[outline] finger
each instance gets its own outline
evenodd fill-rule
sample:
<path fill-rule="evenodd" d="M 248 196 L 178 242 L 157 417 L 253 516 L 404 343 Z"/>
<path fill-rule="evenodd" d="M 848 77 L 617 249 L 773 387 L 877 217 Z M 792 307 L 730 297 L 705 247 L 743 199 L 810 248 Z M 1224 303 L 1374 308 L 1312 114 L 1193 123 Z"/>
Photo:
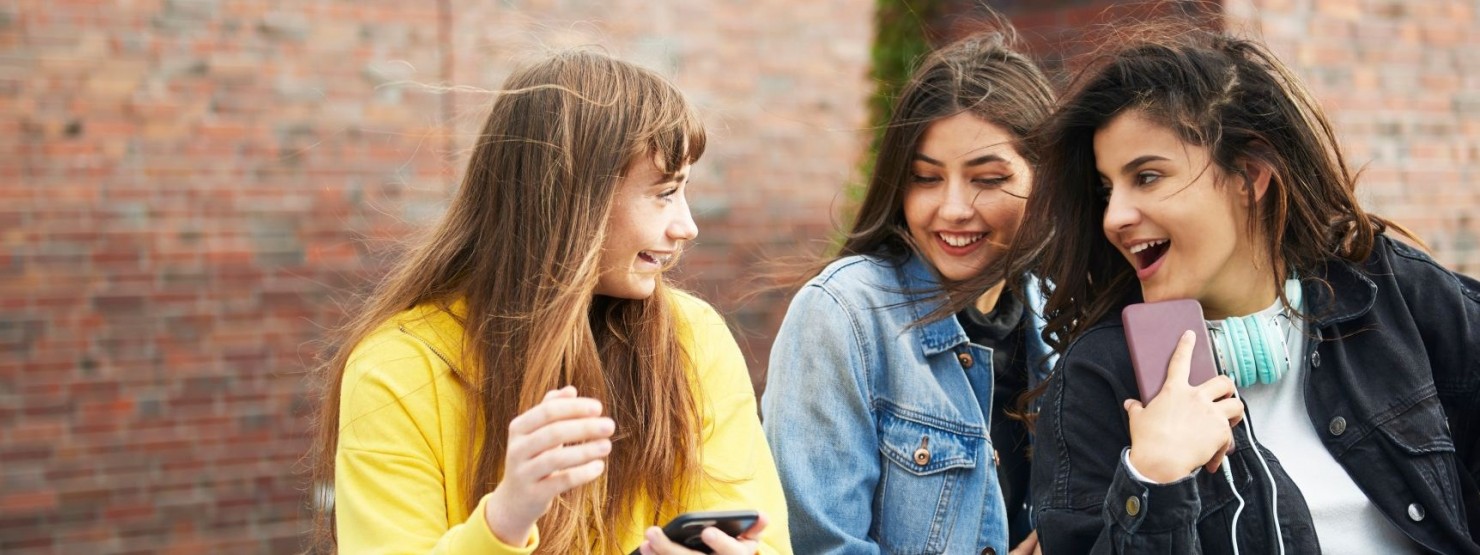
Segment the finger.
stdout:
<path fill-rule="evenodd" d="M 713 552 L 720 555 L 750 555 L 754 553 L 755 542 L 751 540 L 740 540 L 730 536 L 717 528 L 711 526 L 702 530 L 700 536 L 705 545 L 709 546 Z"/>
<path fill-rule="evenodd" d="M 1035 529 L 1021 542 L 1009 552 L 1009 555 L 1031 555 L 1038 550 L 1038 537 Z"/>
<path fill-rule="evenodd" d="M 1191 329 L 1183 332 L 1173 352 L 1168 365 L 1168 370 L 1163 389 L 1174 385 L 1181 386 L 1187 386 L 1189 381 L 1191 358 L 1196 339 L 1196 335 Z"/>
<path fill-rule="evenodd" d="M 601 415 L 602 407 L 601 402 L 591 398 L 571 397 L 559 397 L 548 399 L 514 418 L 509 425 L 510 434 L 526 434 L 551 422 L 568 419 L 597 416 Z"/>
<path fill-rule="evenodd" d="M 753 539 L 758 540 L 769 523 L 769 519 L 764 512 L 757 512 L 758 517 L 754 524 L 748 529 L 738 536 L 743 539 Z"/>
<path fill-rule="evenodd" d="M 1215 401 L 1227 398 L 1233 397 L 1236 392 L 1236 388 L 1233 379 L 1223 375 L 1217 375 L 1197 387 L 1199 395 L 1204 399 L 1210 401 Z"/>
<path fill-rule="evenodd" d="M 680 545 L 667 538 L 660 528 L 654 526 L 647 529 L 644 535 L 645 543 L 648 547 L 647 553 L 651 555 L 684 555 L 696 553 Z"/>
<path fill-rule="evenodd" d="M 565 492 L 593 481 L 601 475 L 605 468 L 605 459 L 597 459 L 582 465 L 555 472 L 535 482 L 536 487 L 551 499 Z"/>
<path fill-rule="evenodd" d="M 518 471 L 520 476 L 537 480 L 542 479 L 556 472 L 580 466 L 592 461 L 605 458 L 611 451 L 611 440 L 601 439 L 594 441 L 548 450 L 529 460 Z"/>
<path fill-rule="evenodd" d="M 1123 402 L 1123 407 L 1130 417 L 1138 414 L 1144 409 L 1144 405 L 1139 400 L 1133 399 L 1128 399 Z"/>
<path fill-rule="evenodd" d="M 577 419 L 556 421 L 510 441 L 509 451 L 531 459 L 546 451 L 564 445 L 588 442 L 611 437 L 614 432 L 615 424 L 611 418 L 603 417 L 589 417 Z"/>
<path fill-rule="evenodd" d="M 1234 398 L 1228 398 L 1214 403 L 1215 410 L 1219 412 L 1229 423 L 1230 428 L 1238 425 L 1243 420 L 1245 412 L 1245 407 L 1241 400 Z"/>
<path fill-rule="evenodd" d="M 576 391 L 575 387 L 571 385 L 568 385 L 564 387 L 546 392 L 542 400 L 546 400 L 554 398 L 571 397 L 576 397 Z"/>

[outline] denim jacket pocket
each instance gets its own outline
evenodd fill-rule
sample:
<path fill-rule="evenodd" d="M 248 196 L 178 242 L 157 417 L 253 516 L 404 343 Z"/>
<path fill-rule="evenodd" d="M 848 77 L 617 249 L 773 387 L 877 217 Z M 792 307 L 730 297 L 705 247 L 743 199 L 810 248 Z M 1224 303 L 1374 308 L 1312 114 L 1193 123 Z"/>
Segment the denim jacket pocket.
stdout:
<path fill-rule="evenodd" d="M 985 439 L 985 433 L 970 426 L 927 421 L 932 420 L 888 405 L 879 408 L 878 419 L 879 447 L 885 463 L 882 468 L 877 502 L 878 506 L 877 538 L 887 552 L 905 554 L 943 552 L 960 514 L 974 515 L 980 512 L 977 507 L 966 507 L 966 503 L 982 501 L 966 499 L 961 491 L 968 491 Z M 975 538 L 975 521 L 963 524 Z"/>
<path fill-rule="evenodd" d="M 1396 464 L 1399 471 L 1409 483 L 1409 492 L 1421 498 L 1425 496 L 1413 489 L 1419 489 L 1418 481 L 1435 497 L 1440 498 L 1450 511 L 1462 511 L 1462 503 L 1458 496 L 1461 490 L 1455 456 L 1456 448 L 1439 398 L 1435 395 L 1423 399 L 1393 418 L 1376 427 L 1396 451 L 1401 460 Z"/>

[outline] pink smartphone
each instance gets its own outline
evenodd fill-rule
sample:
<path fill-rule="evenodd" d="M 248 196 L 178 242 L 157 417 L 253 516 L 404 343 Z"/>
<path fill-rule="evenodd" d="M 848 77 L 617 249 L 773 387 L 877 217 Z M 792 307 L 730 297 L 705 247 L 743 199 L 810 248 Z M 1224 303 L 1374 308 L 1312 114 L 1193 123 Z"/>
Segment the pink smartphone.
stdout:
<path fill-rule="evenodd" d="M 1199 385 L 1217 375 L 1210 339 L 1200 304 L 1191 298 L 1129 305 L 1122 311 L 1122 318 L 1127 343 L 1132 360 L 1142 403 L 1149 403 L 1164 385 L 1171 356 L 1183 332 L 1191 329 L 1196 335 L 1196 343 L 1192 356 L 1189 378 L 1190 385 Z"/>

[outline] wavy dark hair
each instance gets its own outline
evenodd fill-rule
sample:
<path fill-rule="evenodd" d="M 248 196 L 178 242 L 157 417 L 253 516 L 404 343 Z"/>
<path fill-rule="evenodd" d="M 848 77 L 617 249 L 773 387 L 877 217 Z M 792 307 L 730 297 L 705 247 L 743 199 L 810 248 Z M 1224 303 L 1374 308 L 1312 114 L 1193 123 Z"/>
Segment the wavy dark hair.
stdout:
<path fill-rule="evenodd" d="M 1040 160 L 1018 239 L 1008 253 L 978 278 L 983 283 L 1030 269 L 1047 279 L 1044 339 L 1061 353 L 1075 338 L 1133 296 L 1139 284 L 1132 269 L 1104 235 L 1101 224 L 1106 206 L 1096 168 L 1093 140 L 1095 133 L 1121 114 L 1136 112 L 1171 130 L 1184 142 L 1208 149 L 1212 165 L 1231 180 L 1244 178 L 1249 163 L 1270 169 L 1270 185 L 1258 204 L 1249 188 L 1249 229 L 1262 231 L 1268 267 L 1278 281 L 1291 275 L 1312 276 L 1331 257 L 1361 262 L 1370 254 L 1376 236 L 1391 226 L 1412 238 L 1406 230 L 1361 209 L 1354 193 L 1357 176 L 1347 166 L 1328 118 L 1298 78 L 1261 43 L 1181 22 L 1155 22 L 1110 35 L 1069 86 L 1057 110 L 1031 140 Z M 1283 290 L 1277 288 L 1280 301 L 1289 306 Z"/>

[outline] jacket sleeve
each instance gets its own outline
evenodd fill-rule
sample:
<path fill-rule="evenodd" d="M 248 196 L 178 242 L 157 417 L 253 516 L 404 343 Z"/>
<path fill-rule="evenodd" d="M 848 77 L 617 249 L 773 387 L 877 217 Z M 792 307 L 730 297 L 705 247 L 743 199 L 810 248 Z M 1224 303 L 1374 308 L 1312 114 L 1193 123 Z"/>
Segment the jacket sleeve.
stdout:
<path fill-rule="evenodd" d="M 465 521 L 449 526 L 438 417 L 437 391 L 426 379 L 438 370 L 427 354 L 406 341 L 391 340 L 358 351 L 346 370 L 341 390 L 340 436 L 336 452 L 335 497 L 336 534 L 340 554 L 529 554 L 538 544 L 536 533 L 525 546 L 514 547 L 497 540 L 483 519 L 486 497 Z"/>
<path fill-rule="evenodd" d="M 1471 483 L 1480 483 L 1480 280 L 1444 269 L 1428 256 L 1406 245 L 1385 237 L 1379 245 L 1386 245 L 1394 255 L 1391 268 L 1380 268 L 1398 280 L 1401 294 L 1423 338 L 1425 348 L 1431 361 L 1448 361 L 1448 364 L 1436 364 L 1432 369 L 1456 445 L 1456 453 L 1461 469 Z M 1480 498 L 1470 497 L 1465 502 L 1472 535 L 1480 528 Z"/>
<path fill-rule="evenodd" d="M 763 400 L 764 428 L 775 451 L 791 517 L 793 543 L 799 553 L 818 554 L 842 553 L 859 554 L 881 553 L 880 547 L 868 536 L 873 523 L 875 490 L 881 473 L 878 439 L 871 408 L 868 377 L 870 361 L 859 322 L 860 311 L 814 283 L 798 292 L 791 304 L 771 350 L 768 384 Z"/>
<path fill-rule="evenodd" d="M 710 307 L 704 305 L 690 325 L 693 341 L 691 351 L 700 377 L 703 420 L 701 456 L 705 474 L 698 488 L 683 505 L 685 511 L 734 510 L 748 509 L 759 510 L 768 517 L 769 523 L 761 538 L 759 553 L 766 555 L 788 555 L 792 553 L 785 500 L 780 480 L 759 419 L 754 391 L 743 355 L 723 319 Z"/>
<path fill-rule="evenodd" d="M 1196 523 L 1201 507 L 1196 480 L 1188 479 L 1162 485 L 1139 482 L 1125 465 L 1123 453 L 1130 443 L 1127 420 L 1121 406 L 1127 391 L 1102 363 L 1116 364 L 1122 353 L 1107 349 L 1091 349 L 1100 360 L 1089 360 L 1084 349 L 1069 348 L 1050 380 L 1039 414 L 1031 488 L 1041 548 L 1044 554 L 1117 553 L 1201 553 Z M 1085 339 L 1105 339 L 1086 335 Z"/>

